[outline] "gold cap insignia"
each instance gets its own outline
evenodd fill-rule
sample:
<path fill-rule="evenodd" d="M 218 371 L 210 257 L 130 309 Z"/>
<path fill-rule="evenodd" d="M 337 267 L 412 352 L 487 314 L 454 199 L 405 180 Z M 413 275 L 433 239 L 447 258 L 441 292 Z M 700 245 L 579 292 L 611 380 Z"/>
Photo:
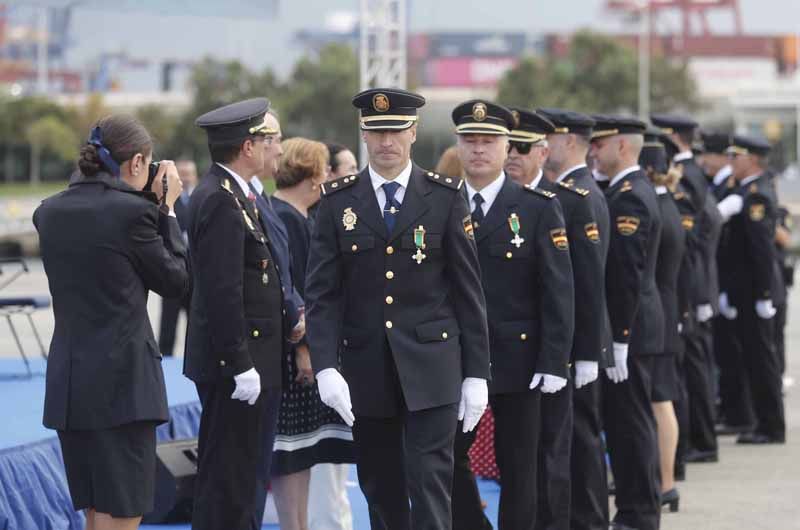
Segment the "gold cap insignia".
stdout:
<path fill-rule="evenodd" d="M 378 93 L 373 96 L 373 100 L 372 102 L 374 110 L 378 112 L 385 112 L 389 110 L 390 106 L 389 97 L 382 93 Z"/>
<path fill-rule="evenodd" d="M 752 204 L 749 209 L 749 216 L 752 221 L 758 222 L 764 219 L 765 215 L 765 206 L 762 204 Z"/>
<path fill-rule="evenodd" d="M 618 216 L 616 220 L 617 227 L 620 234 L 624 236 L 629 236 L 635 233 L 638 229 L 641 220 L 637 217 L 631 216 Z"/>
<path fill-rule="evenodd" d="M 550 231 L 550 236 L 553 243 L 556 249 L 561 250 L 567 250 L 569 245 L 568 244 L 568 240 L 565 228 L 559 228 Z"/>
<path fill-rule="evenodd" d="M 594 243 L 598 243 L 600 240 L 600 235 L 598 226 L 596 222 L 592 222 L 585 225 L 584 227 L 585 233 L 588 239 Z"/>
<path fill-rule="evenodd" d="M 358 219 L 357 214 L 353 212 L 351 207 L 349 207 L 344 210 L 342 220 L 344 226 L 346 231 L 350 231 L 354 230 L 356 224 Z"/>
<path fill-rule="evenodd" d="M 518 111 L 514 110 L 511 111 L 511 112 L 514 122 L 513 121 L 513 126 L 514 128 L 518 128 L 520 124 L 520 115 Z"/>
<path fill-rule="evenodd" d="M 692 215 L 682 215 L 681 217 L 681 221 L 682 227 L 687 231 L 691 231 L 694 226 L 694 216 Z"/>
<path fill-rule="evenodd" d="M 486 105 L 482 102 L 478 102 L 473 105 L 472 114 L 473 119 L 478 122 L 481 122 L 485 120 L 487 116 L 487 109 Z"/>

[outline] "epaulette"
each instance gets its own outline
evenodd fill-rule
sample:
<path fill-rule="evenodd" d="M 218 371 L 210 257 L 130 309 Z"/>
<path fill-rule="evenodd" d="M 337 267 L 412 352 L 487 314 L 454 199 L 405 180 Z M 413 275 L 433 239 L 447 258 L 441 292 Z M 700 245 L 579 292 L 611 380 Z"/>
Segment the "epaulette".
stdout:
<path fill-rule="evenodd" d="M 354 174 L 339 178 L 332 181 L 321 184 L 321 190 L 323 195 L 329 195 L 336 192 L 351 186 L 356 183 L 358 179 L 358 175 Z"/>
<path fill-rule="evenodd" d="M 433 172 L 429 171 L 425 174 L 429 180 L 454 190 L 458 190 L 462 187 L 463 183 L 463 179 L 444 176 Z"/>
<path fill-rule="evenodd" d="M 530 192 L 538 195 L 548 199 L 552 199 L 556 198 L 556 194 L 550 191 L 537 188 L 533 188 L 529 186 L 524 186 L 524 189 Z"/>
<path fill-rule="evenodd" d="M 561 188 L 566 189 L 572 192 L 585 197 L 589 195 L 590 191 L 582 188 L 575 187 L 569 184 L 559 180 L 558 184 Z"/>

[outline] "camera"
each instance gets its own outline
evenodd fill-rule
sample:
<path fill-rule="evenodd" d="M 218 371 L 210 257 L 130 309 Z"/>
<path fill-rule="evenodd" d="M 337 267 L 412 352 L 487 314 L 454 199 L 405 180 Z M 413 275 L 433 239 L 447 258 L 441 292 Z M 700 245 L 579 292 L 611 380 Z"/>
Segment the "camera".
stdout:
<path fill-rule="evenodd" d="M 159 170 L 160 162 L 154 161 L 149 164 L 148 169 L 148 178 L 146 183 L 142 191 L 152 191 L 152 185 Z M 160 203 L 165 204 L 168 187 L 167 180 L 167 176 L 166 171 L 162 177 L 162 183 L 163 195 L 158 198 Z"/>

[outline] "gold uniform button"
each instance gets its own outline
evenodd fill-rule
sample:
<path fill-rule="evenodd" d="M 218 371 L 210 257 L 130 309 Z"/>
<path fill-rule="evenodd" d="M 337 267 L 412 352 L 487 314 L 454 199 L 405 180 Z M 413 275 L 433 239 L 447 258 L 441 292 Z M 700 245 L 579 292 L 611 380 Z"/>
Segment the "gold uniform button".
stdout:
<path fill-rule="evenodd" d="M 391 271 L 387 271 L 386 274 L 386 278 L 390 280 L 394 278 L 394 273 Z"/>
<path fill-rule="evenodd" d="M 358 246 L 355 244 L 353 244 L 351 248 L 352 251 L 355 252 L 358 250 Z"/>
<path fill-rule="evenodd" d="M 394 249 L 392 246 L 388 246 L 387 248 L 386 246 L 386 254 L 389 255 L 393 254 L 394 253 Z"/>
<path fill-rule="evenodd" d="M 511 259 L 513 255 L 510 251 L 506 253 L 506 257 L 507 259 Z"/>
<path fill-rule="evenodd" d="M 522 341 L 526 341 L 527 339 L 527 335 L 526 333 L 522 333 L 520 336 L 520 338 Z"/>
<path fill-rule="evenodd" d="M 252 333 L 252 335 L 254 338 L 258 338 L 260 336 L 260 332 L 257 330 L 253 330 Z"/>
<path fill-rule="evenodd" d="M 221 367 L 225 367 L 226 365 L 226 361 L 224 360 L 220 360 L 219 364 Z"/>
<path fill-rule="evenodd" d="M 389 305 L 393 304 L 394 300 L 392 296 L 387 296 L 385 300 L 387 305 L 388 303 Z"/>
<path fill-rule="evenodd" d="M 443 332 L 441 336 L 443 337 L 441 338 L 445 340 L 449 337 L 448 336 L 447 332 Z"/>
<path fill-rule="evenodd" d="M 391 329 L 393 327 L 393 323 L 390 321 L 386 321 L 385 325 L 387 329 Z"/>

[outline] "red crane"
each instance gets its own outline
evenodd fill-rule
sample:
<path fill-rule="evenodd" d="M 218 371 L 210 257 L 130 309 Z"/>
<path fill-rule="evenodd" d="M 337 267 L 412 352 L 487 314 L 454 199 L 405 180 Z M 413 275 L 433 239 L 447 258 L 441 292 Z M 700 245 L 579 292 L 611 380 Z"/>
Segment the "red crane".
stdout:
<path fill-rule="evenodd" d="M 682 20 L 682 35 L 684 39 L 694 36 L 711 36 L 712 34 L 708 21 L 707 15 L 713 11 L 730 13 L 733 18 L 735 35 L 742 35 L 743 31 L 742 26 L 741 13 L 738 0 L 607 0 L 606 8 L 613 11 L 622 11 L 628 13 L 635 13 L 644 8 L 649 9 L 651 16 L 651 21 L 656 19 L 661 12 L 680 12 Z M 699 20 L 701 31 L 697 33 L 692 31 L 693 27 L 693 20 Z"/>

